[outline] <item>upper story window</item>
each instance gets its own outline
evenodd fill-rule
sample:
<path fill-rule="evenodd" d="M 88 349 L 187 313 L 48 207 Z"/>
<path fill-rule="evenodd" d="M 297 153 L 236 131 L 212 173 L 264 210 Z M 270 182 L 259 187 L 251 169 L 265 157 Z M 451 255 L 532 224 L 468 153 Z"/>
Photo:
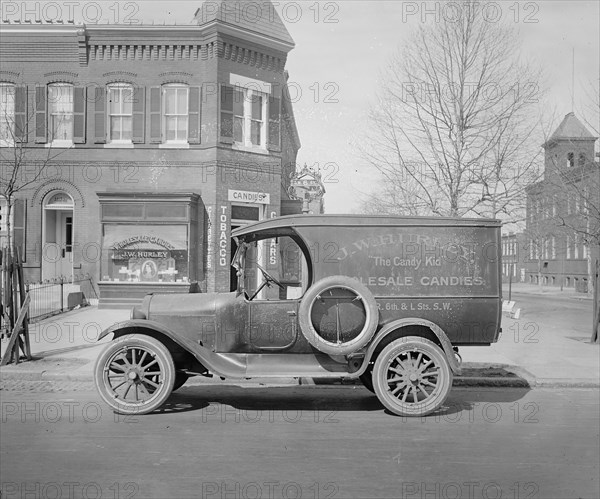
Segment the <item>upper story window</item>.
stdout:
<path fill-rule="evenodd" d="M 573 152 L 569 152 L 567 155 L 567 167 L 574 167 L 575 163 L 575 156 Z"/>
<path fill-rule="evenodd" d="M 150 142 L 163 144 L 167 147 L 188 147 L 188 144 L 199 144 L 201 140 L 200 118 L 201 114 L 201 88 L 197 86 L 190 86 L 182 84 L 167 84 L 160 87 L 151 87 L 150 92 Z"/>
<path fill-rule="evenodd" d="M 53 146 L 68 147 L 75 143 L 86 143 L 86 100 L 87 88 L 65 83 L 53 83 L 48 85 L 38 85 L 35 89 L 35 124 L 33 128 L 35 133 L 35 142 L 40 143 L 49 143 Z M 19 102 L 19 93 L 17 89 L 17 106 Z M 19 123 L 17 119 L 17 128 L 19 128 Z"/>
<path fill-rule="evenodd" d="M 0 83 L 0 144 L 7 145 L 14 143 L 15 127 L 15 85 L 8 83 Z"/>
<path fill-rule="evenodd" d="M 109 134 L 110 142 L 118 143 L 120 142 L 129 143 L 132 141 L 133 119 L 133 86 L 126 84 L 115 84 L 108 87 L 108 96 Z"/>
<path fill-rule="evenodd" d="M 232 143 L 237 146 L 254 150 L 280 150 L 280 145 L 281 99 L 271 94 L 271 85 L 238 76 L 232 75 L 232 81 L 240 80 L 248 84 L 221 85 L 220 128 L 220 138 L 222 142 Z"/>
<path fill-rule="evenodd" d="M 578 166 L 583 167 L 581 166 L 585 166 L 586 162 L 586 157 L 585 153 L 579 153 L 578 160 Z"/>
<path fill-rule="evenodd" d="M 62 142 L 72 142 L 74 135 L 74 99 L 73 86 L 69 84 L 61 84 L 53 84 L 48 86 L 48 123 L 49 137 L 51 141 Z"/>
<path fill-rule="evenodd" d="M 266 114 L 266 95 L 255 90 L 235 87 L 233 91 L 233 141 L 247 147 L 257 147 L 266 148 L 266 129 L 264 125 Z"/>
<path fill-rule="evenodd" d="M 163 138 L 165 142 L 187 142 L 188 138 L 188 108 L 189 90 L 187 86 L 181 85 L 165 85 L 163 88 Z"/>

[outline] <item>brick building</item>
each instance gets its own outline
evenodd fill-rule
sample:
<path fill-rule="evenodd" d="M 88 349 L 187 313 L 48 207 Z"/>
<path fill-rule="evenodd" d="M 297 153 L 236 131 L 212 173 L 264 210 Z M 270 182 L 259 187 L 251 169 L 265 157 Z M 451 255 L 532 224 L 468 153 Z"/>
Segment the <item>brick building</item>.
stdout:
<path fill-rule="evenodd" d="M 527 240 L 524 233 L 520 233 L 511 232 L 507 233 L 503 233 L 501 237 L 502 251 L 502 278 L 504 283 L 510 280 L 513 282 L 525 282 L 526 274 L 526 260 Z"/>
<path fill-rule="evenodd" d="M 23 174 L 31 179 L 48 157 L 52 157 L 36 182 L 20 194 L 15 204 L 15 240 L 24 250 L 27 279 L 33 280 L 87 273 L 98 283 L 101 305 L 127 305 L 149 292 L 182 291 L 196 280 L 203 291 L 230 291 L 231 229 L 248 222 L 301 211 L 301 202 L 289 199 L 288 188 L 300 143 L 286 87 L 286 57 L 295 44 L 269 1 L 251 16 L 235 11 L 243 2 L 223 6 L 224 0 L 199 8 L 191 25 L 92 25 L 23 23 L 2 25 L 0 85 L 3 105 L 1 146 L 3 175 L 12 167 L 11 152 L 21 150 L 27 159 Z"/>
<path fill-rule="evenodd" d="M 597 256 L 598 249 L 597 242 L 589 235 L 599 232 L 598 210 L 600 197 L 600 165 L 595 159 L 595 143 L 596 139 L 573 113 L 568 113 L 557 129 L 543 145 L 545 156 L 544 180 L 529 186 L 527 190 L 526 251 L 526 282 L 547 285 L 571 287 L 583 292 L 587 291 L 592 262 Z"/>

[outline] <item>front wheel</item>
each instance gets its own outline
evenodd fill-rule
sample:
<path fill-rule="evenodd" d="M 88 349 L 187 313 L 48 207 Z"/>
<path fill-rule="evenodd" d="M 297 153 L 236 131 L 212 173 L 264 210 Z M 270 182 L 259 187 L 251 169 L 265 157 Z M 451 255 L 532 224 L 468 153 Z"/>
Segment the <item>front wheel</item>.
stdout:
<path fill-rule="evenodd" d="M 394 414 L 405 416 L 422 416 L 437 410 L 443 403 L 447 397 L 452 387 L 453 375 L 443 350 L 430 340 L 415 336 L 407 336 L 394 341 L 384 348 L 376 360 L 373 371 L 373 383 L 376 394 L 383 405 Z"/>
<path fill-rule="evenodd" d="M 149 336 L 137 334 L 131 334 L 119 338 L 108 345 L 98 358 L 95 368 L 95 383 L 100 396 L 116 413 L 125 414 L 147 414 L 158 408 L 167 400 L 173 389 L 175 378 L 175 366 L 169 350 L 159 341 Z"/>

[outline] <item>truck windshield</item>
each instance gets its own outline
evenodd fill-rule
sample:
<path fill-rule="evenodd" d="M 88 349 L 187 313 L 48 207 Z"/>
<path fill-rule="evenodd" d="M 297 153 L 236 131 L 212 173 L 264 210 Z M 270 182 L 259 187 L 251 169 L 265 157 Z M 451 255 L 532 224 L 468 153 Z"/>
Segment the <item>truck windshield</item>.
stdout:
<path fill-rule="evenodd" d="M 273 237 L 250 242 L 241 241 L 232 263 L 237 272 L 238 278 L 238 293 L 244 293 L 249 298 L 257 300 L 283 300 L 301 298 L 308 285 L 308 273 L 306 259 L 297 242 L 289 236 Z"/>

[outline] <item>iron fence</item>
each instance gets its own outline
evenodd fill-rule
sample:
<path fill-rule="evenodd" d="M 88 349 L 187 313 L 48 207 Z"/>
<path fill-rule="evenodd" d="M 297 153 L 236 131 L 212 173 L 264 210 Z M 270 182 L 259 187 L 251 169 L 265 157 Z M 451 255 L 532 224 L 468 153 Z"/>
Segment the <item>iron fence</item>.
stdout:
<path fill-rule="evenodd" d="M 72 277 L 64 277 L 62 276 L 36 283 L 26 283 L 26 291 L 30 293 L 31 301 L 29 308 L 29 316 L 30 322 L 34 322 L 50 316 L 74 309 L 78 306 L 96 305 L 98 302 L 98 294 L 92 278 L 88 273 L 84 275 L 75 275 Z"/>

